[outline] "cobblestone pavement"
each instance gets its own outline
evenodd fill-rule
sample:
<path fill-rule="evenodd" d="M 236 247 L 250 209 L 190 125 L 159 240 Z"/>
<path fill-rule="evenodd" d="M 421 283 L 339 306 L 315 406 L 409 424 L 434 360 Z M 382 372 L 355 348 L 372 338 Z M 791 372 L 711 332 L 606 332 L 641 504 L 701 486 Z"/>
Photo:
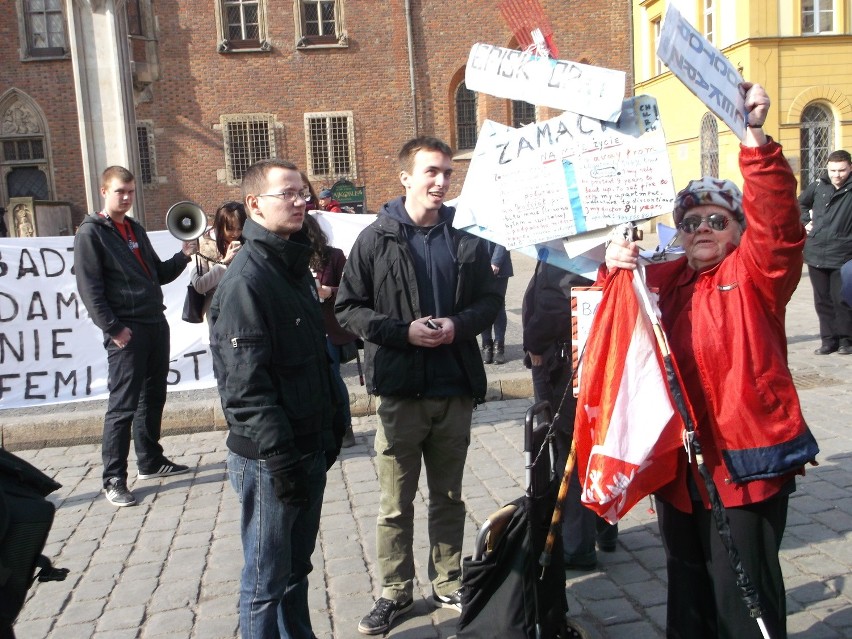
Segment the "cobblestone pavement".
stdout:
<path fill-rule="evenodd" d="M 163 438 L 169 456 L 192 467 L 191 474 L 165 479 L 139 482 L 131 472 L 130 485 L 140 503 L 137 507 L 117 509 L 103 499 L 100 481 L 100 448 L 95 443 L 18 452 L 64 484 L 52 497 L 59 510 L 45 553 L 71 572 L 66 582 L 35 585 L 15 627 L 20 639 L 237 638 L 237 591 L 241 562 L 237 500 L 226 479 L 224 433 L 207 432 Z M 809 469 L 791 500 L 781 559 L 787 586 L 790 636 L 799 639 L 852 637 L 852 441 L 848 406 L 852 357 L 812 355 L 819 343 L 807 274 L 788 309 L 790 360 L 808 421 L 821 446 L 820 466 Z M 310 592 L 313 625 L 319 638 L 358 638 L 357 622 L 368 610 L 377 591 L 374 535 L 378 488 L 372 445 L 377 418 L 370 416 L 354 419 L 358 443 L 330 470 Z M 588 572 L 567 572 L 567 591 L 571 613 L 592 637 L 639 639 L 664 637 L 665 567 L 656 521 L 645 500 L 622 521 L 617 551 L 599 554 L 599 569 Z M 475 413 L 463 495 L 468 508 L 465 555 L 470 553 L 477 528 L 489 513 L 521 494 L 523 481 L 522 421 L 530 399 L 488 402 Z M 412 613 L 402 619 L 387 636 L 403 639 L 445 638 L 455 635 L 456 614 L 428 605 L 425 483 L 422 479 L 416 503 L 415 549 L 419 595 Z M 510 305 L 510 323 L 519 321 Z"/>

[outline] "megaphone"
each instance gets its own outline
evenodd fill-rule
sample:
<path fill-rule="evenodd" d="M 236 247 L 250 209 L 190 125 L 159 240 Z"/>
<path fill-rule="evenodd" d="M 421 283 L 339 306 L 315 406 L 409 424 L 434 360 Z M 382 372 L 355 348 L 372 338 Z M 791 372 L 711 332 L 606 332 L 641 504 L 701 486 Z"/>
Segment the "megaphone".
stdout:
<path fill-rule="evenodd" d="M 181 201 L 171 206 L 168 210 L 166 216 L 166 226 L 170 233 L 179 240 L 187 242 L 198 239 L 204 232 L 207 226 L 207 217 L 199 205 L 190 201 Z"/>

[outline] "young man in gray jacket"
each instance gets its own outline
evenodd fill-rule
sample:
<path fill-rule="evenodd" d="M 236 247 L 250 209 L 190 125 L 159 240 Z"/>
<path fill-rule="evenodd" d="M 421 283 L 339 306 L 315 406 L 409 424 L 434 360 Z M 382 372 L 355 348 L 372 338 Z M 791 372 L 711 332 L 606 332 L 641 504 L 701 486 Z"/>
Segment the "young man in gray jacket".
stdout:
<path fill-rule="evenodd" d="M 460 565 L 466 507 L 461 498 L 462 480 L 470 434 L 472 410 L 485 396 L 486 377 L 476 337 L 493 322 L 503 300 L 497 289 L 484 241 L 452 226 L 454 210 L 444 205 L 452 172 L 452 150 L 436 138 L 424 137 L 408 141 L 399 153 L 400 177 L 406 195 L 384 205 L 376 221 L 359 235 L 346 264 L 335 307 L 340 325 L 364 339 L 368 392 L 379 396 L 379 425 L 375 439 L 381 497 L 377 526 L 377 550 L 382 593 L 358 627 L 360 633 L 383 634 L 397 617 L 413 607 L 413 506 L 421 465 L 425 465 L 429 490 L 429 522 L 430 554 L 428 567 L 434 605 L 460 610 Z"/>
<path fill-rule="evenodd" d="M 164 262 L 157 256 L 143 227 L 127 215 L 133 205 L 135 193 L 135 178 L 126 168 L 112 165 L 102 173 L 101 193 L 104 198 L 104 210 L 88 215 L 80 225 L 74 240 L 75 275 L 78 290 L 91 319 L 104 332 L 104 346 L 107 352 L 109 397 L 102 440 L 103 482 L 106 498 L 116 506 L 133 506 L 137 501 L 127 487 L 127 466 L 132 428 L 137 457 L 138 479 L 148 479 L 186 473 L 189 467 L 167 460 L 159 443 L 162 416 L 166 395 L 170 340 L 169 327 L 164 314 L 162 285 L 175 280 L 184 270 L 197 246 L 196 242 L 184 242 L 181 251 Z"/>

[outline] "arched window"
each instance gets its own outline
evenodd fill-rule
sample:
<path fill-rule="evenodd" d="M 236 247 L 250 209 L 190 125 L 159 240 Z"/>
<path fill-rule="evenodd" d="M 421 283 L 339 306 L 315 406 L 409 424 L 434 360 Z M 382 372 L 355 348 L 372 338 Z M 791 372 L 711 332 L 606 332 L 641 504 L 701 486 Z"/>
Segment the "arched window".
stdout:
<path fill-rule="evenodd" d="M 819 104 L 810 104 L 802 112 L 800 128 L 800 185 L 806 185 L 815 180 L 826 165 L 828 156 L 832 149 L 833 131 L 833 117 L 828 108 Z"/>
<path fill-rule="evenodd" d="M 469 150 L 475 147 L 478 132 L 477 119 L 477 102 L 476 93 L 468 89 L 463 81 L 456 90 L 455 110 L 456 114 L 456 138 L 458 150 Z"/>
<path fill-rule="evenodd" d="M 5 202 L 14 197 L 31 197 L 42 200 L 52 199 L 50 180 L 50 163 L 45 121 L 41 112 L 28 96 L 15 90 L 10 90 L 0 100 L 0 172 L 2 179 L 0 186 L 0 202 Z"/>
<path fill-rule="evenodd" d="M 701 172 L 702 176 L 706 176 L 719 177 L 719 159 L 718 126 L 717 119 L 713 114 L 708 112 L 702 117 L 700 137 L 701 161 Z"/>

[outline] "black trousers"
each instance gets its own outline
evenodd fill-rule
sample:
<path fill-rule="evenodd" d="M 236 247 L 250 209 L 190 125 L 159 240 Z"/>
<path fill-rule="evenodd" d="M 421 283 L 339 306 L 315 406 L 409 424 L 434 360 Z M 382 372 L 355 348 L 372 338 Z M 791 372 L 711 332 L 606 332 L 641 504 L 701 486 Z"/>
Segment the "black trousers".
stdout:
<path fill-rule="evenodd" d="M 658 520 L 667 559 L 668 587 L 667 612 L 667 638 L 672 639 L 763 639 L 757 621 L 750 617 L 710 511 L 697 502 L 692 513 L 683 513 L 662 500 L 657 500 Z M 778 554 L 786 523 L 788 496 L 776 496 L 758 504 L 726 509 L 735 546 L 752 583 L 756 587 L 763 612 L 763 618 L 772 639 L 786 639 L 786 595 Z"/>
<path fill-rule="evenodd" d="M 162 417 L 166 396 L 170 335 L 168 323 L 164 320 L 154 324 L 128 323 L 133 335 L 126 348 L 118 348 L 110 339 L 104 338 L 108 357 L 108 379 L 109 399 L 105 418 L 102 444 L 103 476 L 104 485 L 111 477 L 127 480 L 127 466 L 131 436 L 131 426 L 139 470 L 154 471 L 164 460 L 162 447 L 159 443 Z"/>
<path fill-rule="evenodd" d="M 819 328 L 821 340 L 824 345 L 852 345 L 852 311 L 843 300 L 841 294 L 841 269 L 828 269 L 809 266 L 808 271 L 813 291 L 814 305 L 819 321 Z"/>
<path fill-rule="evenodd" d="M 543 365 L 531 367 L 535 401 L 550 401 L 555 420 L 557 456 L 556 471 L 560 477 L 564 470 L 572 441 L 577 401 L 569 387 L 572 381 L 570 363 L 559 359 L 557 345 L 551 345 L 543 355 Z M 562 533 L 564 558 L 570 563 L 594 563 L 596 559 L 596 542 L 611 544 L 617 539 L 618 530 L 617 525 L 610 525 L 581 503 L 582 487 L 576 467 L 571 475 L 567 497 L 563 510 Z"/>

